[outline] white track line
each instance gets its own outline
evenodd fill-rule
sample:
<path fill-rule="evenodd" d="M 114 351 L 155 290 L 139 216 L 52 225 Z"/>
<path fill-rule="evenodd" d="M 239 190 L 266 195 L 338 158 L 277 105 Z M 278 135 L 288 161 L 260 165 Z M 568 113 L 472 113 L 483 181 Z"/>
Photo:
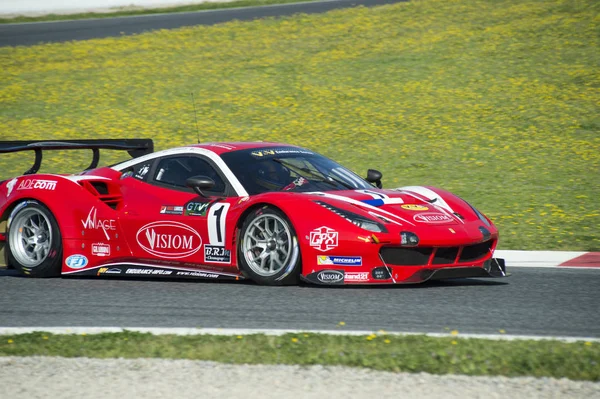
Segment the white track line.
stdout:
<path fill-rule="evenodd" d="M 577 342 L 600 342 L 600 338 L 586 337 L 552 336 L 524 335 L 499 334 L 437 333 L 399 332 L 356 330 L 308 330 L 286 329 L 254 329 L 216 328 L 176 328 L 114 327 L 0 327 L 0 335 L 13 335 L 37 332 L 45 332 L 55 334 L 92 334 L 130 332 L 150 333 L 156 335 L 221 335 L 225 336 L 261 334 L 273 336 L 280 336 L 286 334 L 318 334 L 352 336 L 366 336 L 374 334 L 380 336 L 407 336 L 424 335 L 430 337 L 443 338 L 505 340 L 532 340 L 536 341 L 547 340 L 555 340 L 568 343 Z"/>

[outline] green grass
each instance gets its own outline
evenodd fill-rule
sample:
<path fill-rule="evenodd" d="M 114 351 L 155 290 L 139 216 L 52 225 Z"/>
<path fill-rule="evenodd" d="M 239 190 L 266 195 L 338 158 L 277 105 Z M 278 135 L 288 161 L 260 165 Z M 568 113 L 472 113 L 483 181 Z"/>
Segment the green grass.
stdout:
<path fill-rule="evenodd" d="M 289 334 L 281 336 L 252 335 L 242 336 L 223 336 L 203 335 L 189 336 L 155 335 L 131 332 L 90 335 L 56 335 L 40 332 L 28 334 L 0 337 L 0 356 L 46 356 L 112 358 L 158 358 L 208 360 L 226 363 L 249 364 L 339 365 L 395 372 L 426 372 L 435 374 L 500 375 L 512 377 L 521 376 L 548 377 L 600 381 L 600 344 L 591 342 L 565 343 L 554 341 L 497 341 L 481 339 L 437 338 L 422 336 L 394 336 L 373 334 L 369 336 L 338 336 L 314 334 Z"/>
<path fill-rule="evenodd" d="M 384 186 L 433 185 L 457 193 L 492 218 L 500 230 L 500 249 L 600 250 L 600 72 L 599 2 L 592 0 L 565 1 L 561 0 L 418 0 L 381 7 L 337 10 L 328 13 L 194 27 L 115 38 L 0 49 L 0 123 L 3 139 L 42 139 L 152 137 L 158 150 L 197 141 L 190 92 L 195 92 L 200 140 L 276 140 L 304 146 L 334 158 L 364 176 L 368 167 L 382 170 Z M 82 155 L 48 154 L 44 162 L 45 171 L 77 171 L 86 165 Z M 33 156 L 11 153 L 0 158 L 0 177 L 6 178 L 26 170 Z M 111 153 L 102 159 L 106 163 L 115 162 L 119 157 Z"/>
<path fill-rule="evenodd" d="M 208 3 L 171 7 L 156 8 L 136 9 L 129 9 L 125 7 L 115 8 L 114 11 L 105 13 L 94 12 L 67 14 L 50 14 L 39 16 L 17 16 L 10 18 L 0 18 L 0 24 L 13 23 L 41 22 L 71 20 L 90 19 L 145 15 L 168 13 L 189 12 L 220 9 L 261 6 L 279 4 L 286 4 L 300 2 L 299 0 L 236 0 L 226 2 Z M 303 2 L 310 2 L 316 0 L 300 0 Z"/>

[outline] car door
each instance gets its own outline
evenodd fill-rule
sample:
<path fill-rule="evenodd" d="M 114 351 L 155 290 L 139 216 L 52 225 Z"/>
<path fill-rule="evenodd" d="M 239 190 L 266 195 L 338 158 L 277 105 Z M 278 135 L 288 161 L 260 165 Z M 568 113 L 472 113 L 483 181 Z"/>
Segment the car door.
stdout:
<path fill-rule="evenodd" d="M 225 219 L 231 203 L 227 199 L 236 196 L 231 186 L 224 176 L 210 159 L 196 154 L 180 154 L 158 158 L 149 165 L 141 163 L 123 171 L 122 188 L 124 199 L 123 224 L 133 259 L 165 266 L 191 267 L 213 265 L 212 270 L 222 270 L 221 265 L 231 264 L 230 252 L 225 247 Z M 194 176 L 208 176 L 215 182 L 214 188 L 205 193 L 207 197 L 200 196 L 186 185 L 186 180 Z"/>

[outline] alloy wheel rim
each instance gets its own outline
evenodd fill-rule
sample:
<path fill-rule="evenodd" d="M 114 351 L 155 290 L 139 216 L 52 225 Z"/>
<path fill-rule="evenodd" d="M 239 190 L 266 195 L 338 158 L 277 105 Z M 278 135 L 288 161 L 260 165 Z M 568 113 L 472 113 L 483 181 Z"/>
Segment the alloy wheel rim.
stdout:
<path fill-rule="evenodd" d="M 292 241 L 292 235 L 288 223 L 278 216 L 269 214 L 259 216 L 252 221 L 246 230 L 243 239 L 243 254 L 247 263 L 252 270 L 259 275 L 265 277 L 273 276 L 277 274 L 286 267 L 292 255 L 291 247 Z"/>
<path fill-rule="evenodd" d="M 20 265 L 33 268 L 40 265 L 47 257 L 50 251 L 52 240 L 52 228 L 48 219 L 43 213 L 36 209 L 29 209 L 19 213 L 11 222 L 10 236 L 9 238 L 11 251 L 13 256 Z"/>

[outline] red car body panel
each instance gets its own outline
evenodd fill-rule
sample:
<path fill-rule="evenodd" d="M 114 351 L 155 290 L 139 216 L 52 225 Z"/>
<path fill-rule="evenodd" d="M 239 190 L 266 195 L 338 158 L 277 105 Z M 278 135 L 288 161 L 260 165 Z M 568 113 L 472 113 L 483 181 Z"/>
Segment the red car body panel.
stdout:
<path fill-rule="evenodd" d="M 499 237 L 496 227 L 467 203 L 451 193 L 431 187 L 410 187 L 392 190 L 377 189 L 316 192 L 277 192 L 206 199 L 193 192 L 171 190 L 130 177 L 124 178 L 117 165 L 87 171 L 78 175 L 36 174 L 21 176 L 0 183 L 0 216 L 6 221 L 17 204 L 27 201 L 41 202 L 56 216 L 63 239 L 62 275 L 189 277 L 244 279 L 238 265 L 238 233 L 248 210 L 267 205 L 277 207 L 286 214 L 296 231 L 302 259 L 302 279 L 317 284 L 388 284 L 426 281 L 439 270 L 467 270 L 449 277 L 481 276 L 468 270 L 488 270 Z M 218 157 L 227 152 L 245 149 L 269 149 L 283 144 L 261 143 L 209 143 L 175 150 L 198 149 L 209 151 Z M 374 233 L 362 229 L 335 212 L 334 207 L 381 222 L 388 232 Z M 418 246 L 412 247 L 401 244 L 401 232 L 409 232 L 419 237 Z M 167 150 L 150 156 L 155 159 Z"/>

